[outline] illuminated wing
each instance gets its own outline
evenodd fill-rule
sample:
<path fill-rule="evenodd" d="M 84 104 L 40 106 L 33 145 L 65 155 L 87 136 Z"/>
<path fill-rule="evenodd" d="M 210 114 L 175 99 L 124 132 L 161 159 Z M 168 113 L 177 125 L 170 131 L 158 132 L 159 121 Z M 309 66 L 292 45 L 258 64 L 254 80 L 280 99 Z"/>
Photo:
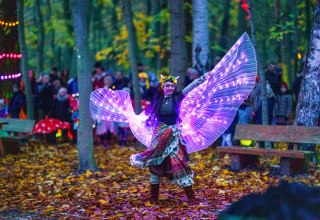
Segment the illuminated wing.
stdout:
<path fill-rule="evenodd" d="M 114 91 L 106 88 L 101 88 L 103 89 L 98 89 L 92 92 L 90 96 L 90 105 L 91 115 L 93 119 L 105 120 L 117 122 L 125 122 L 129 123 L 130 128 L 135 137 L 143 144 L 148 147 L 150 146 L 152 135 L 153 128 L 144 125 L 147 118 L 144 111 L 138 115 L 135 114 L 133 109 L 129 93 L 123 90 L 118 90 Z"/>
<path fill-rule="evenodd" d="M 190 153 L 204 149 L 211 145 L 229 126 L 233 120 L 241 103 L 246 99 L 254 87 L 257 70 L 256 58 L 254 48 L 248 35 L 244 33 L 212 71 L 208 72 L 205 76 L 206 80 L 201 84 L 189 92 L 182 101 L 179 116 L 182 121 L 182 127 L 180 128 L 183 138 L 187 145 L 187 151 Z"/>

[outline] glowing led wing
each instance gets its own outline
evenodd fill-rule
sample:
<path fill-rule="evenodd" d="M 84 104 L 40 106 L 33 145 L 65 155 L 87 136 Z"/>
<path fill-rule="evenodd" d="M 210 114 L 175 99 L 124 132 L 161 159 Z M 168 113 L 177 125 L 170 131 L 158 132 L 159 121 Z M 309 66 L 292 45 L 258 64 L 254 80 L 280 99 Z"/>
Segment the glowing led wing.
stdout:
<path fill-rule="evenodd" d="M 118 90 L 114 91 L 106 88 L 101 88 L 103 89 L 98 89 L 92 92 L 90 96 L 90 109 L 92 118 L 95 119 L 111 121 L 118 122 L 125 122 L 129 123 L 131 130 L 134 135 L 140 142 L 146 146 L 150 146 L 152 135 L 153 128 L 145 126 L 145 122 L 147 118 L 144 112 L 138 115 L 135 114 L 133 109 L 132 104 L 129 93 L 123 90 Z"/>
<path fill-rule="evenodd" d="M 206 80 L 201 84 L 188 93 L 181 103 L 180 118 L 182 121 L 182 126 L 181 128 L 182 136 L 187 145 L 187 151 L 190 153 L 204 149 L 211 145 L 229 126 L 233 120 L 241 103 L 246 99 L 254 87 L 257 71 L 257 67 L 255 53 L 253 46 L 248 35 L 244 33 L 223 58 L 215 67 L 214 69 L 206 74 Z"/>

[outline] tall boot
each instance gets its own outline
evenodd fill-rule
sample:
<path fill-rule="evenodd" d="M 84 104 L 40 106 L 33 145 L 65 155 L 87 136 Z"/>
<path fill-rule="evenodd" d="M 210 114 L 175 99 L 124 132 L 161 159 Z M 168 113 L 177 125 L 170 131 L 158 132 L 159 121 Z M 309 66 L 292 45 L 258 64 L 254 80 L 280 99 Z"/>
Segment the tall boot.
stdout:
<path fill-rule="evenodd" d="M 187 197 L 188 199 L 188 205 L 190 205 L 190 206 L 199 204 L 199 202 L 197 198 L 195 197 L 194 192 L 192 188 L 192 186 L 188 186 L 190 187 L 185 187 L 184 189 Z"/>
<path fill-rule="evenodd" d="M 150 203 L 152 204 L 156 204 L 158 203 L 159 193 L 159 184 L 150 184 Z"/>

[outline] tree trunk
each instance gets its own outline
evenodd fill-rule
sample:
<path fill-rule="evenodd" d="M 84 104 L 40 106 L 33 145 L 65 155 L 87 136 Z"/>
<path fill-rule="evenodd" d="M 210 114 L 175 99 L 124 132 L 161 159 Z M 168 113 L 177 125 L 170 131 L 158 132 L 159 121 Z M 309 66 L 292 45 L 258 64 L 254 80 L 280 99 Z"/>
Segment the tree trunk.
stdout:
<path fill-rule="evenodd" d="M 297 58 L 299 42 L 298 25 L 297 8 L 297 0 L 293 0 L 293 3 L 291 4 L 291 8 L 293 15 L 294 26 L 293 41 L 293 74 L 296 74 L 298 71 L 298 56 Z"/>
<path fill-rule="evenodd" d="M 152 22 L 151 26 L 152 32 L 152 37 L 151 39 L 155 38 L 159 38 L 160 34 L 160 23 L 159 21 L 154 19 Z M 160 7 L 160 0 L 151 0 L 151 16 L 155 17 L 158 13 L 159 14 L 161 8 Z M 159 54 L 157 52 L 155 55 L 150 61 L 151 66 L 153 67 L 156 73 L 157 73 L 159 66 L 158 68 L 157 62 Z"/>
<path fill-rule="evenodd" d="M 184 88 L 185 74 L 187 61 L 186 44 L 185 36 L 186 34 L 185 29 L 184 6 L 184 0 L 170 0 L 170 19 L 171 41 L 171 48 L 170 71 L 170 75 L 180 76 L 177 87 L 178 87 L 178 90 L 182 90 Z"/>
<path fill-rule="evenodd" d="M 306 39 L 310 39 L 311 27 L 311 4 L 310 0 L 305 0 L 305 7 L 306 23 L 305 21 L 306 26 L 306 30 L 305 35 Z"/>
<path fill-rule="evenodd" d="M 319 70 L 320 66 L 320 1 L 317 0 L 316 4 L 313 27 L 311 34 L 309 50 L 308 54 L 303 71 L 304 75 L 302 82 L 297 105 L 296 112 L 295 125 L 312 126 L 318 126 L 319 119 L 320 113 L 320 74 Z"/>
<path fill-rule="evenodd" d="M 70 76 L 72 76 L 76 75 L 76 62 L 73 61 L 75 60 L 74 57 L 75 53 L 74 52 L 73 45 L 66 45 L 62 53 L 64 58 L 61 65 L 62 66 L 65 68 L 67 68 L 68 67 L 70 71 Z M 70 0 L 63 0 L 63 13 L 65 20 L 68 34 L 71 36 L 73 35 L 72 15 L 71 9 L 70 6 Z"/>
<path fill-rule="evenodd" d="M 261 88 L 262 104 L 262 121 L 263 125 L 267 125 L 269 124 L 268 121 L 269 121 L 268 116 L 268 110 L 266 93 L 265 78 L 265 77 L 262 64 L 260 60 L 260 57 L 257 45 L 256 38 L 255 27 L 254 22 L 253 11 L 251 3 L 251 0 L 247 0 L 249 11 L 250 22 L 252 39 L 251 38 L 254 47 L 255 49 L 257 62 L 258 64 L 258 68 L 260 79 L 259 83 L 261 84 Z"/>
<path fill-rule="evenodd" d="M 185 5 L 185 15 L 184 13 L 185 18 L 186 36 L 190 37 L 191 40 L 193 37 L 192 32 L 193 34 L 193 11 L 192 13 L 193 7 L 192 0 L 185 0 L 184 7 Z M 191 41 L 187 41 L 186 39 L 186 47 L 187 55 L 186 53 L 187 64 L 187 68 L 193 66 L 192 61 L 192 50 L 193 52 L 192 45 L 192 39 Z"/>
<path fill-rule="evenodd" d="M 31 84 L 28 72 L 29 68 L 28 65 L 28 61 L 27 50 L 25 41 L 24 22 L 24 0 L 18 0 L 17 3 L 17 11 L 19 24 L 18 27 L 18 33 L 19 41 L 20 51 L 22 55 L 21 66 L 23 77 L 25 88 L 26 95 L 26 99 L 27 103 L 26 102 L 27 110 L 27 116 L 30 120 L 34 118 L 34 113 L 32 93 Z"/>
<path fill-rule="evenodd" d="M 138 70 L 137 66 L 138 62 L 138 47 L 136 35 L 136 30 L 134 26 L 132 18 L 131 0 L 122 0 L 123 14 L 124 18 L 127 28 L 129 44 L 129 56 L 132 75 L 132 82 L 133 86 L 135 110 L 136 114 L 139 114 L 141 111 L 141 96 L 139 83 L 138 74 Z"/>
<path fill-rule="evenodd" d="M 209 69 L 209 37 L 208 4 L 208 0 L 193 0 L 193 27 L 192 50 L 192 66 L 199 71 L 200 74 L 206 73 Z"/>
<path fill-rule="evenodd" d="M 51 67 L 55 66 L 56 64 L 55 60 L 57 56 L 55 49 L 55 32 L 52 15 L 52 9 L 50 0 L 47 0 L 48 9 L 48 13 L 50 20 L 51 25 L 50 38 L 50 46 L 52 53 L 52 57 L 50 57 L 50 63 Z"/>
<path fill-rule="evenodd" d="M 7 27 L 0 25 L 0 53 L 19 53 L 18 40 L 18 26 L 11 27 Z M 17 7 L 17 2 L 12 0 L 0 0 L 0 8 L 1 20 L 11 22 L 15 22 L 17 19 L 17 13 L 16 15 Z M 20 66 L 20 59 L 4 58 L 6 59 L 0 59 L 0 76 L 14 73 L 18 73 L 21 71 Z M 5 97 L 5 93 L 12 90 L 12 83 L 16 82 L 20 79 L 14 79 L 16 80 L 11 79 L 11 80 L 0 81 L 0 98 Z"/>
<path fill-rule="evenodd" d="M 41 9 L 41 5 L 40 0 L 35 0 L 36 20 L 37 25 L 38 29 L 37 40 L 37 46 L 36 55 L 37 53 L 36 70 L 37 74 L 39 74 L 43 71 L 44 55 L 43 57 L 44 51 L 44 40 L 45 36 L 43 23 L 43 19 Z"/>
<path fill-rule="evenodd" d="M 291 88 L 291 84 L 293 80 L 292 65 L 293 65 L 292 61 L 293 56 L 297 56 L 296 55 L 293 51 L 292 42 L 291 37 L 292 39 L 292 35 L 291 33 L 287 33 L 284 38 L 283 43 L 283 52 L 284 60 L 283 58 L 286 68 L 286 73 L 287 83 L 289 87 L 290 88 Z M 286 0 L 286 11 L 284 19 L 285 23 L 286 22 L 292 21 L 292 18 L 290 18 L 291 13 L 292 15 L 291 7 L 293 3 L 292 0 Z M 282 79 L 284 80 L 284 76 Z"/>
<path fill-rule="evenodd" d="M 246 18 L 246 13 L 242 7 L 241 6 L 242 1 L 240 1 L 240 3 L 238 5 L 239 9 L 238 7 L 238 23 L 237 27 L 239 35 L 240 33 L 244 33 L 246 30 L 247 25 Z"/>
<path fill-rule="evenodd" d="M 97 166 L 95 161 L 93 147 L 93 135 L 92 127 L 93 121 L 90 114 L 89 104 L 90 96 L 90 92 L 92 91 L 92 87 L 90 79 L 91 69 L 91 65 L 89 57 L 89 44 L 88 40 L 89 36 L 88 29 L 88 23 L 86 19 L 88 18 L 88 5 L 90 4 L 90 0 L 83 0 L 79 1 L 75 0 L 72 0 L 72 10 L 74 22 L 75 44 L 76 48 L 77 60 L 77 70 L 79 90 L 79 104 L 80 102 L 79 111 L 78 143 L 77 143 L 79 163 L 78 167 L 78 171 L 81 172 L 87 170 L 96 170 Z"/>
<path fill-rule="evenodd" d="M 227 51 L 228 45 L 228 38 L 229 38 L 228 34 L 229 28 L 230 12 L 230 8 L 231 0 L 225 0 L 224 3 L 224 15 L 220 30 L 221 30 L 221 33 L 219 45 L 220 47 Z M 220 51 L 219 54 L 220 58 L 221 57 L 226 53 L 224 51 Z"/>
<path fill-rule="evenodd" d="M 279 25 L 281 24 L 280 15 L 280 0 L 275 0 L 274 3 L 274 10 L 275 24 Z M 276 44 L 275 52 L 277 57 L 277 60 L 274 62 L 281 63 L 282 63 L 282 49 L 281 51 L 282 45 L 282 41 L 280 40 L 275 40 L 277 41 Z"/>
<path fill-rule="evenodd" d="M 168 33 L 169 29 L 167 21 L 166 23 L 160 23 L 160 33 L 159 35 L 161 40 L 160 41 L 160 46 L 162 54 L 161 57 L 159 54 L 157 62 L 158 69 L 159 68 L 165 67 L 169 65 L 168 62 L 170 56 L 170 52 L 166 47 L 165 43 L 163 42 L 169 38 Z M 161 0 L 161 10 L 163 10 L 167 9 L 168 5 L 168 0 Z"/>

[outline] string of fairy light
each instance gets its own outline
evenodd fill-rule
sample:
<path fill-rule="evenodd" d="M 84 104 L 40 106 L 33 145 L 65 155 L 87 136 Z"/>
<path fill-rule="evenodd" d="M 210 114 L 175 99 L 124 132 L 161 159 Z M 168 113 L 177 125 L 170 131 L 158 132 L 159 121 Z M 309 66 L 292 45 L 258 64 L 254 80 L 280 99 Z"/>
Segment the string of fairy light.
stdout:
<path fill-rule="evenodd" d="M 5 59 L 20 59 L 22 58 L 22 54 L 20 53 L 0 53 L 0 60 Z M 7 74 L 2 73 L 4 74 L 0 74 L 0 81 L 8 80 L 12 79 L 16 79 L 20 77 L 21 77 L 22 74 L 20 73 L 13 73 Z M 4 20 L 0 20 L 0 26 L 9 27 L 14 27 L 18 25 L 19 23 L 18 21 L 10 22 Z"/>
<path fill-rule="evenodd" d="M 21 59 L 22 55 L 23 54 L 9 53 L 3 53 L 1 54 L 0 52 L 0 60 L 3 59 Z M 21 77 L 22 74 L 20 73 L 13 73 L 11 74 L 1 74 L 0 79 L 0 81 L 8 80 L 12 79 L 16 79 L 20 77 Z"/>
<path fill-rule="evenodd" d="M 3 20 L 0 20 L 0 25 L 3 26 L 8 26 L 11 27 L 16 26 L 20 23 L 18 21 L 12 22 L 7 22 Z"/>
<path fill-rule="evenodd" d="M 22 54 L 10 53 L 5 53 L 1 54 L 0 52 L 0 59 L 6 59 L 4 58 L 11 59 L 9 58 L 14 59 L 20 59 L 22 56 Z"/>

